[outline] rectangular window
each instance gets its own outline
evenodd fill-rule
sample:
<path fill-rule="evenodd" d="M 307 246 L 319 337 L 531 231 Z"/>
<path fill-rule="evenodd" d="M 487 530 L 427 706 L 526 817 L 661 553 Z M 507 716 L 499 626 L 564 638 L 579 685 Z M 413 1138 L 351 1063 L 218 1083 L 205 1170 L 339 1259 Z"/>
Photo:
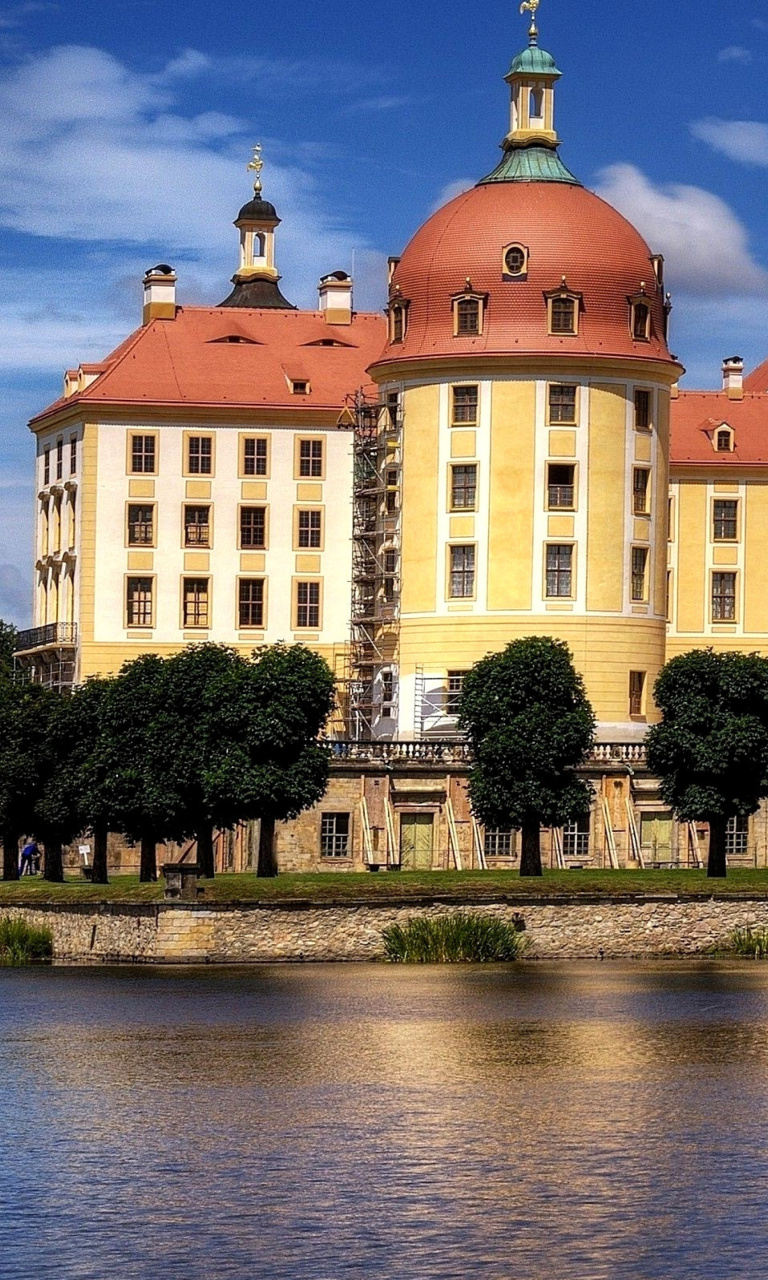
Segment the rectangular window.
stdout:
<path fill-rule="evenodd" d="M 451 466 L 451 510 L 475 510 L 477 485 L 477 464 L 461 464 Z"/>
<path fill-rule="evenodd" d="M 184 506 L 184 543 L 186 547 L 210 547 L 210 506 Z"/>
<path fill-rule="evenodd" d="M 572 335 L 576 333 L 576 304 L 573 298 L 562 298 L 558 297 L 551 300 L 551 330 L 553 334 L 559 334 Z"/>
<path fill-rule="evenodd" d="M 645 468 L 634 468 L 633 475 L 633 511 L 635 515 L 648 515 L 649 478 L 651 473 Z"/>
<path fill-rule="evenodd" d="M 153 581 L 151 577 L 131 577 L 127 579 L 126 596 L 126 618 L 128 627 L 151 627 L 153 623 Z"/>
<path fill-rule="evenodd" d="M 323 472 L 323 442 L 318 440 L 301 440 L 300 445 L 300 461 L 299 472 L 301 477 L 322 478 Z"/>
<path fill-rule="evenodd" d="M 349 853 L 350 813 L 324 813 L 321 819 L 321 856 L 327 858 L 346 858 Z"/>
<path fill-rule="evenodd" d="M 243 473 L 247 476 L 266 476 L 268 459 L 267 438 L 247 438 L 244 440 Z"/>
<path fill-rule="evenodd" d="M 69 475 L 72 476 L 76 475 L 77 471 L 77 437 L 73 436 L 70 439 Z"/>
<path fill-rule="evenodd" d="M 209 579 L 185 578 L 183 582 L 183 624 L 185 628 L 207 628 L 209 624 Z"/>
<path fill-rule="evenodd" d="M 650 429 L 651 423 L 651 394 L 649 390 L 645 389 L 636 389 L 634 393 L 634 420 L 635 428 L 639 430 L 646 430 Z"/>
<path fill-rule="evenodd" d="M 486 857 L 499 858 L 510 858 L 514 857 L 515 847 L 514 832 L 490 828 L 486 828 L 484 834 L 484 852 Z"/>
<path fill-rule="evenodd" d="M 647 598 L 647 571 L 648 549 L 641 547 L 633 547 L 631 555 L 631 599 L 635 602 L 645 602 Z"/>
<path fill-rule="evenodd" d="M 460 299 L 456 304 L 456 331 L 459 336 L 478 335 L 481 331 L 481 305 L 478 299 Z"/>
<path fill-rule="evenodd" d="M 296 605 L 296 629 L 308 628 L 314 630 L 319 629 L 320 621 L 320 582 L 299 582 L 297 586 Z"/>
<path fill-rule="evenodd" d="M 671 613 L 672 605 L 672 571 L 667 569 L 666 580 L 666 592 L 665 617 L 667 622 L 672 622 L 672 617 Z"/>
<path fill-rule="evenodd" d="M 322 544 L 322 512 L 312 510 L 300 510 L 298 514 L 298 546 L 303 549 L 319 549 Z"/>
<path fill-rule="evenodd" d="M 156 467 L 156 441 L 154 436 L 148 435 L 133 435 L 131 439 L 131 471 L 135 473 L 154 474 Z"/>
<path fill-rule="evenodd" d="M 456 717 L 459 713 L 464 679 L 465 675 L 465 671 L 449 671 L 447 675 L 447 691 L 445 709 L 448 716 Z"/>
<path fill-rule="evenodd" d="M 576 400 L 577 386 L 570 384 L 555 384 L 549 386 L 549 420 L 551 424 L 559 424 L 576 425 Z"/>
<path fill-rule="evenodd" d="M 46 447 L 44 451 L 44 485 L 48 485 L 50 482 L 50 448 Z"/>
<path fill-rule="evenodd" d="M 60 481 L 63 477 L 63 454 L 64 444 L 63 439 L 58 439 L 56 445 L 56 479 Z"/>
<path fill-rule="evenodd" d="M 572 823 L 565 825 L 563 829 L 563 853 L 566 858 L 587 858 L 589 853 L 590 817 L 588 815 Z"/>
<path fill-rule="evenodd" d="M 573 546 L 567 544 L 559 545 L 551 544 L 546 547 L 546 594 L 548 598 L 572 598 L 572 580 Z"/>
<path fill-rule="evenodd" d="M 239 586 L 239 625 L 241 629 L 263 627 L 264 619 L 264 579 L 240 579 Z"/>
<path fill-rule="evenodd" d="M 630 671 L 629 676 L 629 712 L 631 716 L 641 716 L 643 713 L 643 705 L 646 673 L 641 671 Z"/>
<path fill-rule="evenodd" d="M 476 425 L 478 420 L 478 385 L 472 386 L 457 386 L 452 389 L 452 425 Z"/>
<path fill-rule="evenodd" d="M 394 700 L 394 673 L 390 670 L 386 670 L 381 673 L 381 702 L 385 705 L 381 715 L 388 719 L 391 715 L 391 705 Z"/>
<path fill-rule="evenodd" d="M 291 389 L 293 394 L 300 395 L 306 395 L 309 391 L 309 383 L 304 380 L 291 380 Z"/>
<path fill-rule="evenodd" d="M 712 621 L 736 621 L 736 574 L 732 572 L 715 572 L 712 576 Z"/>
<path fill-rule="evenodd" d="M 475 547 L 471 545 L 460 545 L 450 547 L 450 598 L 472 598 L 474 594 L 475 572 Z"/>
<path fill-rule="evenodd" d="M 713 518 L 714 528 L 713 533 L 714 541 L 733 541 L 737 540 L 738 520 L 738 500 L 715 500 L 714 502 Z"/>
<path fill-rule="evenodd" d="M 266 545 L 266 507 L 248 507 L 240 508 L 240 548 L 255 548 L 264 549 Z"/>
<path fill-rule="evenodd" d="M 145 504 L 130 504 L 128 508 L 128 546 L 152 545 L 154 541 L 154 506 Z"/>
<path fill-rule="evenodd" d="M 574 509 L 575 487 L 574 482 L 575 466 L 564 464 L 548 464 L 547 495 L 549 509 Z"/>
<path fill-rule="evenodd" d="M 386 404 L 390 425 L 394 427 L 398 425 L 400 409 L 400 393 L 396 391 L 387 393 Z"/>
<path fill-rule="evenodd" d="M 733 816 L 728 821 L 726 829 L 725 846 L 726 856 L 743 855 L 748 854 L 748 844 L 749 826 L 748 819 L 740 816 Z"/>
<path fill-rule="evenodd" d="M 198 474 L 205 475 L 210 475 L 212 471 L 213 441 L 211 436 L 189 436 L 188 441 L 188 472 L 192 475 Z"/>

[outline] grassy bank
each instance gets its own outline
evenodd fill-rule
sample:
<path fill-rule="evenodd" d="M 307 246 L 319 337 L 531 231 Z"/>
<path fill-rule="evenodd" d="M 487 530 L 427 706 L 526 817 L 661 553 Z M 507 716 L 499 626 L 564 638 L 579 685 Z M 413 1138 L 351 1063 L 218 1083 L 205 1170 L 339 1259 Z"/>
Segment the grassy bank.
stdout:
<path fill-rule="evenodd" d="M 725 881 L 710 881 L 702 871 L 617 871 L 547 872 L 543 879 L 521 879 L 516 872 L 346 873 L 321 873 L 283 875 L 274 880 L 258 880 L 254 875 L 221 875 L 212 882 L 203 881 L 202 903 L 309 900 L 316 901 L 340 901 L 444 897 L 475 902 L 507 895 L 522 899 L 544 895 L 552 897 L 629 897 L 652 894 L 671 894 L 716 896 L 751 895 L 768 898 L 768 870 L 732 870 Z M 115 877 L 108 886 L 93 885 L 77 877 L 57 886 L 35 877 L 16 882 L 0 882 L 0 906 L 58 903 L 155 903 L 163 900 L 163 883 L 140 885 L 136 877 Z"/>

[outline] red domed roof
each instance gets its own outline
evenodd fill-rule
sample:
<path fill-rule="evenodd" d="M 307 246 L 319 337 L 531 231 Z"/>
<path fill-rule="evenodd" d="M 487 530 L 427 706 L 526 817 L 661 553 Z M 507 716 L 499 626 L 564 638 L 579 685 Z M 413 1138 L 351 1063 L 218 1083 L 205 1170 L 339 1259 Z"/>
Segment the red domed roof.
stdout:
<path fill-rule="evenodd" d="M 401 298 L 409 304 L 405 341 L 386 346 L 379 363 L 449 356 L 528 355 L 557 353 L 567 356 L 618 356 L 646 360 L 671 360 L 664 336 L 664 294 L 657 284 L 650 249 L 632 225 L 602 199 L 580 186 L 553 182 L 500 182 L 477 186 L 444 206 L 419 230 L 406 249 L 393 277 L 391 299 Z M 578 336 L 549 335 L 545 294 L 558 289 L 565 275 L 568 289 L 583 296 Z M 488 296 L 482 336 L 454 337 L 452 299 L 463 292 L 468 277 L 473 292 Z M 650 342 L 635 340 L 630 332 L 629 301 L 645 285 L 652 314 Z M 526 279 L 503 278 L 503 249 L 514 242 L 530 251 Z"/>

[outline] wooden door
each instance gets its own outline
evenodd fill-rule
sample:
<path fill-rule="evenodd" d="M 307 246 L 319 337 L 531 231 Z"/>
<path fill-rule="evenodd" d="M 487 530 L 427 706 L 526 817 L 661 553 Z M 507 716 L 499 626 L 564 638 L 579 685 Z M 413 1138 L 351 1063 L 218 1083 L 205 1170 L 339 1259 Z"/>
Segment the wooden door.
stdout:
<path fill-rule="evenodd" d="M 404 813 L 400 819 L 400 841 L 401 863 L 404 870 L 431 870 L 433 861 L 433 843 L 434 815 L 430 813 Z"/>
<path fill-rule="evenodd" d="M 644 856 L 652 862 L 666 863 L 672 861 L 672 815 L 668 812 L 657 811 L 641 813 L 641 840 Z"/>

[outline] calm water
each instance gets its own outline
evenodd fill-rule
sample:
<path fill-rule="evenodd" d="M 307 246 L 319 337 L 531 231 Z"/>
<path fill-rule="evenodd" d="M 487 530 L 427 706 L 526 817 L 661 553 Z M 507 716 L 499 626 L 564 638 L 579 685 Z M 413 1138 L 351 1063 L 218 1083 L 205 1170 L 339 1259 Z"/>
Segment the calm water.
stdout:
<path fill-rule="evenodd" d="M 674 965 L 531 965 L 516 969 L 397 969 L 369 966 L 167 971 L 123 969 L 0 971 L 0 1277 L 4 1280 L 220 1280 L 407 1280 L 626 1280 L 758 1278 L 766 1274 L 768 1191 L 768 966 L 703 963 Z"/>

